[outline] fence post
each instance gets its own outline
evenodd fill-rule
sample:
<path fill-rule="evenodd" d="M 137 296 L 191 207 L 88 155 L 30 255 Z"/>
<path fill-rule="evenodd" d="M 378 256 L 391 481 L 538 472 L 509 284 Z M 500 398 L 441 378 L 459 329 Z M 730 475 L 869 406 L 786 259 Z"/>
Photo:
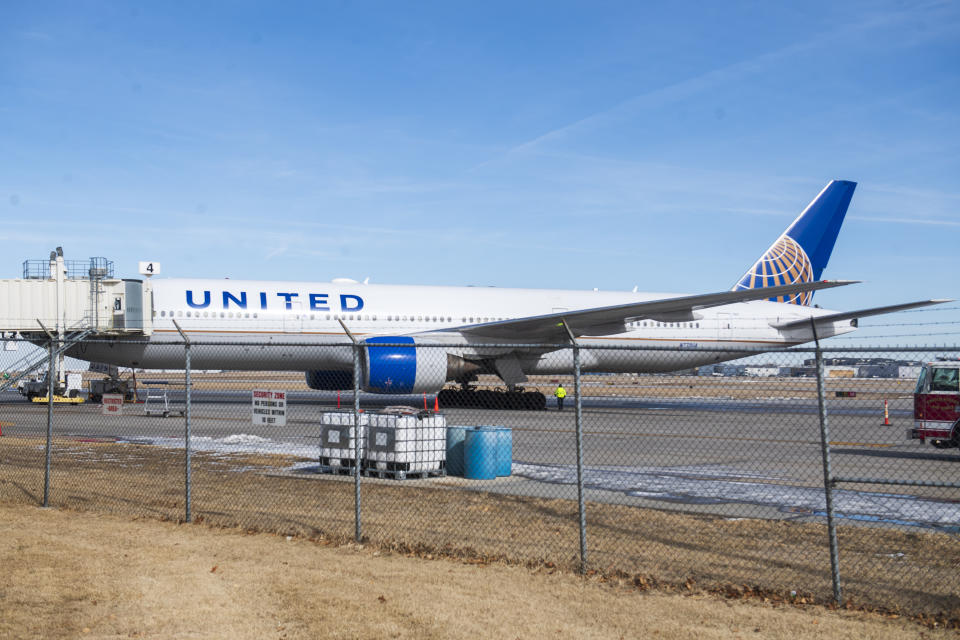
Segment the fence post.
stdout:
<path fill-rule="evenodd" d="M 360 398 L 359 400 L 361 370 L 360 366 L 361 358 L 360 346 L 355 342 L 353 346 L 354 357 L 353 378 L 354 406 L 354 443 L 355 463 L 354 467 L 355 487 L 355 539 L 359 544 L 362 540 L 361 497 L 361 447 L 362 429 L 360 425 Z"/>
<path fill-rule="evenodd" d="M 353 368 L 354 420 L 354 447 L 355 461 L 354 468 L 355 490 L 355 539 L 358 543 L 362 541 L 361 498 L 361 439 L 363 433 L 360 424 L 360 401 L 359 397 L 361 382 L 361 345 L 346 325 L 342 318 L 337 320 L 353 344 L 354 364 Z"/>
<path fill-rule="evenodd" d="M 580 573 L 585 573 L 587 564 L 586 527 L 583 473 L 583 434 L 581 388 L 581 377 L 580 348 L 572 332 L 564 319 L 563 324 L 573 345 L 574 385 L 577 470 L 578 514 L 580 552 Z"/>
<path fill-rule="evenodd" d="M 53 338 L 51 334 L 49 345 L 49 357 L 47 377 L 48 381 L 47 426 L 45 450 L 45 467 L 43 501 L 43 507 L 49 507 L 49 502 L 51 478 L 51 459 L 52 437 L 53 409 L 53 399 L 57 375 L 55 369 L 55 347 Z"/>
<path fill-rule="evenodd" d="M 188 337 L 175 320 L 174 324 L 184 341 L 185 351 L 185 409 L 184 414 L 185 422 L 185 521 L 189 524 L 192 520 L 192 506 L 191 502 L 192 486 L 191 459 L 192 455 L 191 442 L 191 410 L 192 398 L 191 393 L 192 389 L 191 370 L 191 344 Z"/>
<path fill-rule="evenodd" d="M 826 407 L 824 383 L 824 368 L 821 349 L 814 321 L 811 317 L 811 324 L 816 347 L 816 364 L 819 418 L 824 486 L 825 491 L 832 580 L 833 596 L 837 606 L 842 606 L 842 596 L 840 584 L 840 576 L 838 546 L 833 499 L 833 485 L 830 452 L 829 430 Z"/>

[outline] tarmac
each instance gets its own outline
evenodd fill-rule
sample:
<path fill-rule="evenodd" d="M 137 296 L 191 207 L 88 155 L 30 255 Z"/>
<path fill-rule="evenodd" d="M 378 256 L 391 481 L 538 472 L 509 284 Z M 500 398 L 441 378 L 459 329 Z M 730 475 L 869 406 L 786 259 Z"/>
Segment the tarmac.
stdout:
<path fill-rule="evenodd" d="M 817 401 L 808 397 L 770 399 L 702 398 L 647 398 L 639 397 L 584 397 L 583 438 L 585 500 L 718 515 L 729 518 L 820 520 L 825 513 L 824 482 Z M 903 397 L 890 400 L 890 425 L 884 425 L 883 412 L 875 398 L 830 398 L 828 410 L 833 476 L 954 483 L 960 474 L 958 450 L 940 450 L 906 439 L 905 432 L 912 424 L 912 400 Z M 547 412 L 455 408 L 443 411 L 449 425 L 503 425 L 513 429 L 513 475 L 495 480 L 473 481 L 450 477 L 400 481 L 408 484 L 576 500 L 575 411 L 570 400 L 562 413 L 551 400 Z M 274 470 L 274 474 L 330 480 L 330 476 L 317 473 L 320 414 L 336 408 L 334 393 L 288 392 L 286 426 L 253 424 L 249 391 L 193 391 L 191 438 L 194 449 L 228 453 L 284 453 L 302 459 L 302 463 Z M 943 488 L 840 484 L 834 497 L 840 517 L 852 522 L 960 529 L 960 490 Z M 102 415 L 100 405 L 57 405 L 54 410 L 53 439 L 93 439 L 182 448 L 186 421 L 175 412 L 183 406 L 181 395 L 170 393 L 171 416 L 146 416 L 144 404 L 126 404 L 121 415 Z M 47 427 L 47 406 L 32 404 L 11 393 L 0 394 L 0 421 L 4 435 L 45 437 Z M 389 404 L 423 403 L 420 397 L 386 398 L 363 394 L 360 405 L 368 411 Z M 352 408 L 352 397 L 341 398 L 342 409 Z M 353 482 L 353 477 L 337 476 L 338 481 Z M 362 482 L 399 482 L 364 478 Z"/>

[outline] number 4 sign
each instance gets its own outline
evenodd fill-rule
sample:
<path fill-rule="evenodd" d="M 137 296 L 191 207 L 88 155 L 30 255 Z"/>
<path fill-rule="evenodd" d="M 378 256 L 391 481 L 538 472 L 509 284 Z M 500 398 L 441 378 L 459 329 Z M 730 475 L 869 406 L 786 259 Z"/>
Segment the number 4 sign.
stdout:
<path fill-rule="evenodd" d="M 139 264 L 139 272 L 141 275 L 150 276 L 160 273 L 160 263 L 156 262 L 148 262 L 141 261 Z"/>

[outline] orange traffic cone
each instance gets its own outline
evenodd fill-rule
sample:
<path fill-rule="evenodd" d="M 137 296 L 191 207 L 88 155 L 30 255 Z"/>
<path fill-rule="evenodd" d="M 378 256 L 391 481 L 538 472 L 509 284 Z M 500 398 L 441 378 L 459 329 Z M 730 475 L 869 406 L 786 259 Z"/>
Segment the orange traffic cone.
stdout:
<path fill-rule="evenodd" d="M 889 414 L 888 409 L 888 402 L 885 398 L 884 403 L 884 426 L 890 426 Z"/>
<path fill-rule="evenodd" d="M 435 396 L 434 408 L 434 412 L 439 412 L 439 407 L 438 396 L 439 395 Z"/>
<path fill-rule="evenodd" d="M 424 410 L 427 411 L 428 410 L 426 393 L 424 393 L 423 396 L 424 406 Z"/>

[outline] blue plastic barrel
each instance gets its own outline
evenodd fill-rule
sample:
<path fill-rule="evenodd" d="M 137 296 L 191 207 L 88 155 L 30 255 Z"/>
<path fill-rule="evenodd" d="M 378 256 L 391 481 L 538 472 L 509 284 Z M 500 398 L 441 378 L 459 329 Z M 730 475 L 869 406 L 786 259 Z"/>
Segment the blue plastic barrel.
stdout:
<path fill-rule="evenodd" d="M 448 475 L 464 477 L 464 441 L 467 432 L 475 429 L 471 426 L 448 426 L 446 434 L 446 469 Z"/>
<path fill-rule="evenodd" d="M 512 428 L 502 427 L 497 427 L 497 461 L 496 476 L 501 477 L 510 476 L 512 471 Z"/>
<path fill-rule="evenodd" d="M 478 427 L 466 432 L 464 442 L 464 477 L 468 479 L 496 479 L 497 465 L 497 447 L 498 433 L 497 429 L 489 427 Z"/>

